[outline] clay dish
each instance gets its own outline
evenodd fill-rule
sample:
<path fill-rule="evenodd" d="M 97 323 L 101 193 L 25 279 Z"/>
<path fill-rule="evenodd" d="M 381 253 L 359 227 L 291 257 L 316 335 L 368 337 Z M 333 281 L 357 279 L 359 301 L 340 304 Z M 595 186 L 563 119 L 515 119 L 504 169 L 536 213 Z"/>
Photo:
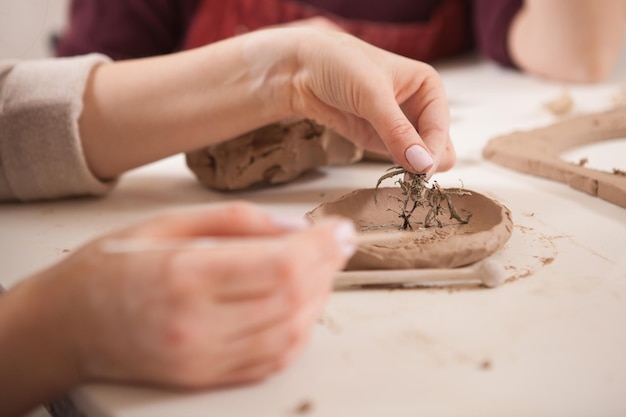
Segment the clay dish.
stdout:
<path fill-rule="evenodd" d="M 386 232 L 397 234 L 398 238 L 359 245 L 358 250 L 345 269 L 350 270 L 432 268 L 452 268 L 466 265 L 479 261 L 499 250 L 510 238 L 513 226 L 510 211 L 503 205 L 479 193 L 468 190 L 471 194 L 462 196 L 452 196 L 453 203 L 459 213 L 471 212 L 472 216 L 468 224 L 459 224 L 454 220 L 448 220 L 447 213 L 439 218 L 445 222 L 443 227 L 433 227 L 425 228 L 416 223 L 423 220 L 428 210 L 420 206 L 413 215 L 413 230 L 399 231 L 402 220 L 393 210 L 398 210 L 399 204 L 395 197 L 401 197 L 401 189 L 397 188 L 379 188 L 374 199 L 375 189 L 359 189 L 334 201 L 322 204 L 306 215 L 313 222 L 327 216 L 339 215 L 350 218 L 354 221 L 359 233 Z"/>

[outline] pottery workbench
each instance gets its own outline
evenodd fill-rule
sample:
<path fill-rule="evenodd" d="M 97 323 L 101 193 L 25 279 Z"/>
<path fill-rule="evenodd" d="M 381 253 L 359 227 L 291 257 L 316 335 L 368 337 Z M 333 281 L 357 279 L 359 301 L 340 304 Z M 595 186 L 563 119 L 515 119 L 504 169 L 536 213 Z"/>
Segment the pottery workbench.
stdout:
<path fill-rule="evenodd" d="M 594 86 L 566 85 L 532 78 L 472 57 L 440 65 L 451 107 L 451 132 L 459 154 L 456 168 L 435 177 L 442 186 L 464 186 L 494 198 L 510 208 L 515 225 L 511 239 L 495 257 L 507 271 L 509 281 L 494 289 L 476 287 L 451 289 L 421 288 L 400 290 L 378 289 L 334 292 L 316 328 L 308 349 L 287 370 L 259 384 L 237 388 L 188 393 L 113 385 L 84 385 L 71 394 L 73 399 L 88 417 L 334 416 L 625 416 L 626 408 L 626 209 L 560 184 L 512 171 L 482 159 L 481 150 L 489 139 L 500 134 L 547 125 L 560 119 L 546 110 L 542 104 L 558 97 L 566 87 L 574 100 L 575 114 L 609 109 L 626 84 L 625 59 L 609 82 Z M 254 201 L 275 214 L 303 215 L 322 202 L 332 200 L 357 188 L 372 187 L 388 166 L 380 163 L 361 163 L 347 167 L 321 168 L 288 185 L 247 192 L 220 193 L 201 188 L 187 168 L 179 155 L 126 174 L 110 195 L 101 199 L 79 199 L 45 203 L 0 205 L 0 260 L 2 285 L 9 287 L 26 275 L 62 258 L 88 239 L 144 218 L 163 209 L 235 199 Z M 626 169 L 626 138 L 569 152 L 562 157 L 575 162 L 587 157 L 589 167 Z"/>

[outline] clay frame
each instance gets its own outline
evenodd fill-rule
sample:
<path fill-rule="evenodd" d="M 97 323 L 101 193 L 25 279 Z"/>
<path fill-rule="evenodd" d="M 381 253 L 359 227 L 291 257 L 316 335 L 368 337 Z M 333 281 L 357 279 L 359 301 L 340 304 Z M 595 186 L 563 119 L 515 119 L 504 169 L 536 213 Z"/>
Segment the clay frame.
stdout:
<path fill-rule="evenodd" d="M 614 173 L 592 169 L 563 160 L 560 155 L 568 150 L 585 145 L 622 138 L 626 137 L 626 106 L 607 111 L 580 116 L 537 129 L 515 132 L 491 139 L 483 150 L 483 157 L 505 167 L 518 171 L 562 182 L 573 188 L 617 205 L 626 208 L 626 177 L 620 172 Z"/>

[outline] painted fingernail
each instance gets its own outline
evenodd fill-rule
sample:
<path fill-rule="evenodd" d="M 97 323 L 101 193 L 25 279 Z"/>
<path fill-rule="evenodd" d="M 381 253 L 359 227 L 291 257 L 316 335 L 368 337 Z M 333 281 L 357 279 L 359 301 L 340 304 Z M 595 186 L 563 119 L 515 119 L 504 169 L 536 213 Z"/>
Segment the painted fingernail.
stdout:
<path fill-rule="evenodd" d="M 426 172 L 434 163 L 434 161 L 430 154 L 422 147 L 418 145 L 412 145 L 406 150 L 405 155 L 407 160 L 411 166 L 416 172 L 421 173 Z"/>
<path fill-rule="evenodd" d="M 351 257 L 356 251 L 356 231 L 354 225 L 351 221 L 346 220 L 342 220 L 336 227 L 334 232 L 336 240 L 340 248 L 346 257 Z"/>
<path fill-rule="evenodd" d="M 306 229 L 310 226 L 310 222 L 306 218 L 298 216 L 284 215 L 280 216 L 276 215 L 272 215 L 271 220 L 274 225 L 280 229 L 287 231 L 297 231 Z"/>

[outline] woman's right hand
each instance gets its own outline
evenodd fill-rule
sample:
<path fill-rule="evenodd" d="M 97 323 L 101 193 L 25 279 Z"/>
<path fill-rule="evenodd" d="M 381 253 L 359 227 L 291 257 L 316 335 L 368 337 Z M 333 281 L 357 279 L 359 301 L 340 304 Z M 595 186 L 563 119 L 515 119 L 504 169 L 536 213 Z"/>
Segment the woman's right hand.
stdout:
<path fill-rule="evenodd" d="M 449 136 L 449 111 L 446 94 L 440 76 L 430 65 L 385 51 L 344 32 L 303 27 L 264 30 L 249 34 L 244 49 L 244 56 L 251 69 L 250 73 L 262 80 L 259 85 L 272 86 L 271 79 L 278 80 L 274 93 L 264 93 L 268 97 L 280 97 L 279 102 L 286 102 L 289 109 L 287 113 L 313 119 L 369 150 L 389 154 L 395 163 L 412 172 L 431 174 L 450 169 L 456 161 L 455 151 Z"/>
<path fill-rule="evenodd" d="M 431 174 L 451 168 L 455 162 L 454 148 L 449 136 L 449 110 L 445 91 L 438 73 L 428 64 L 387 52 L 342 31 L 296 26 L 259 30 L 193 50 L 167 56 L 103 65 L 93 71 L 84 96 L 84 107 L 79 122 L 82 145 L 89 168 L 97 178 L 111 179 L 128 170 L 174 154 L 198 149 L 224 141 L 294 115 L 315 120 L 369 150 L 389 154 L 395 162 L 410 171 Z"/>

